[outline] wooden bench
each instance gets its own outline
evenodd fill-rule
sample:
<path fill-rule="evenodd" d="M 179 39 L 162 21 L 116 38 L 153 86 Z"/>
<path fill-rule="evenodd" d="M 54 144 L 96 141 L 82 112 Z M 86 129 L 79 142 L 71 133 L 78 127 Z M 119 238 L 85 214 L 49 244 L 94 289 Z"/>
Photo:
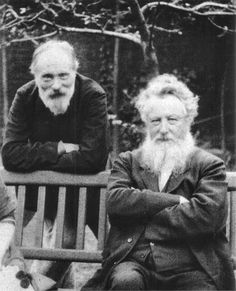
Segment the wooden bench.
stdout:
<path fill-rule="evenodd" d="M 18 199 L 18 205 L 16 215 L 16 245 L 20 247 L 25 258 L 29 259 L 52 260 L 66 260 L 78 262 L 101 262 L 101 254 L 104 244 L 107 231 L 107 219 L 105 203 L 106 201 L 106 189 L 109 172 L 102 172 L 95 175 L 78 175 L 58 173 L 49 171 L 37 171 L 25 174 L 5 171 L 3 168 L 0 172 L 6 185 L 9 186 L 17 186 L 16 188 Z M 66 192 L 66 186 L 78 186 L 78 194 L 79 196 L 77 232 L 76 245 L 76 249 L 63 249 L 62 247 Z M 55 185 L 59 186 L 59 192 L 57 210 L 57 223 L 55 249 L 42 249 L 42 242 L 44 215 L 45 207 L 44 209 L 46 186 Z M 87 192 L 87 187 L 94 187 L 99 188 L 100 198 L 99 218 L 98 227 L 98 237 L 97 250 L 93 251 L 84 251 L 85 231 L 85 224 Z M 37 202 L 38 208 L 36 216 L 35 237 L 34 246 L 30 247 L 22 245 L 23 239 L 23 217 L 25 202 L 25 190 L 27 185 L 38 185 L 38 195 Z"/>
<path fill-rule="evenodd" d="M 18 206 L 16 216 L 16 243 L 21 249 L 25 258 L 29 259 L 50 260 L 66 260 L 76 262 L 84 262 L 88 263 L 95 262 L 100 263 L 102 258 L 101 254 L 106 237 L 108 226 L 107 228 L 106 200 L 106 188 L 109 172 L 101 172 L 95 175 L 79 175 L 58 173 L 49 171 L 38 171 L 31 173 L 13 173 L 2 169 L 0 172 L 7 186 L 16 186 L 18 198 Z M 55 185 L 59 186 L 59 196 L 57 208 L 58 209 L 56 239 L 56 244 L 55 249 L 48 249 L 42 248 L 42 240 L 44 213 L 45 191 L 47 185 Z M 66 186 L 78 186 L 79 203 L 78 208 L 78 215 L 76 249 L 62 249 L 63 230 L 63 226 L 65 210 Z M 85 237 L 85 224 L 87 192 L 87 187 L 95 187 L 99 188 L 100 198 L 100 202 L 98 238 L 97 249 L 92 251 L 84 249 Z M 25 189 L 27 185 L 38 185 L 38 209 L 36 218 L 35 239 L 34 246 L 30 247 L 22 245 L 23 235 L 23 217 L 25 201 Z M 229 213 L 227 225 L 227 233 L 230 243 L 231 253 L 234 260 L 235 270 L 236 268 L 236 179 L 236 172 L 227 172 L 228 185 Z"/>

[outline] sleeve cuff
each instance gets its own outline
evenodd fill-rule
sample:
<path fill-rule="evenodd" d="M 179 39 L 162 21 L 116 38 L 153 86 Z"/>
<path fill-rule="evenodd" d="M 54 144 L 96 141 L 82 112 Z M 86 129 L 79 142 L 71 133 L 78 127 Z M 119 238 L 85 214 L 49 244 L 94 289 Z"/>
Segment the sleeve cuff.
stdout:
<path fill-rule="evenodd" d="M 58 144 L 58 149 L 57 147 L 58 151 L 58 155 L 60 156 L 65 153 L 66 153 L 66 149 L 63 142 L 61 141 L 59 141 Z"/>

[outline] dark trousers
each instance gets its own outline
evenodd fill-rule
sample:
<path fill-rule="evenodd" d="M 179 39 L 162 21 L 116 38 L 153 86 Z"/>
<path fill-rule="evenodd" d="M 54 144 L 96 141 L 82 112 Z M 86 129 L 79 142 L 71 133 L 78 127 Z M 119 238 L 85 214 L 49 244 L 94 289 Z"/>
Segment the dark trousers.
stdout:
<path fill-rule="evenodd" d="M 119 264 L 113 269 L 108 279 L 107 290 L 197 290 L 201 291 L 206 290 L 217 290 L 216 286 L 209 276 L 201 269 L 191 269 L 179 272 L 175 270 L 171 271 L 157 272 L 153 269 L 149 269 L 142 265 L 134 261 L 127 261 Z"/>

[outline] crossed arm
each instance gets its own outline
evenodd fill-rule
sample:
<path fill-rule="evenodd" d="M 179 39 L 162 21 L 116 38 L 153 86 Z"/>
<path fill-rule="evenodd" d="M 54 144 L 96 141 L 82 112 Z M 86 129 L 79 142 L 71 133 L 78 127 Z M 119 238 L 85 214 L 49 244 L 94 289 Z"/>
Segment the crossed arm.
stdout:
<path fill-rule="evenodd" d="M 86 115 L 86 120 L 83 121 L 83 126 L 80 139 L 79 144 L 73 143 L 63 143 L 63 137 L 61 141 L 50 141 L 43 142 L 39 140 L 34 142 L 30 140 L 32 122 L 29 116 L 29 111 L 33 110 L 25 100 L 26 96 L 20 92 L 17 93 L 10 110 L 2 151 L 2 158 L 4 166 L 7 170 L 24 172 L 38 170 L 53 170 L 63 172 L 81 172 L 98 171 L 104 168 L 107 156 L 107 142 L 106 138 L 107 124 L 106 98 L 105 94 L 99 92 L 91 93 L 87 98 L 88 106 L 86 107 L 88 111 Z M 70 124 L 77 130 L 77 124 Z"/>
<path fill-rule="evenodd" d="M 185 238 L 190 239 L 204 235 L 216 235 L 218 231 L 224 227 L 227 215 L 227 201 L 226 197 L 227 185 L 225 181 L 225 168 L 223 162 L 217 158 L 204 161 L 199 169 L 197 186 L 192 194 L 188 195 L 189 199 L 188 201 L 181 199 L 184 203 L 180 203 L 180 196 L 176 193 L 153 192 L 147 189 L 137 189 L 134 184 L 131 171 L 131 166 L 126 158 L 122 156 L 115 162 L 108 185 L 108 212 L 111 218 L 118 217 L 127 221 L 131 220 L 134 221 L 141 218 L 147 221 L 147 227 L 152 228 L 154 235 L 153 239 L 164 240 L 168 240 Z"/>

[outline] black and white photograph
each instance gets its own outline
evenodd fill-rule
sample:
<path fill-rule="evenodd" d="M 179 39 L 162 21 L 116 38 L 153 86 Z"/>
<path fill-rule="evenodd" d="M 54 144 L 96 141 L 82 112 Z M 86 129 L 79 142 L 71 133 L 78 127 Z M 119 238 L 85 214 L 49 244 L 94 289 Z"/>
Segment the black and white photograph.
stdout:
<path fill-rule="evenodd" d="M 163 1 L 141 0 L 0 0 L 0 291 L 47 291 L 140 290 L 155 291 L 170 290 L 189 291 L 236 290 L 236 0 L 169 0 Z"/>

